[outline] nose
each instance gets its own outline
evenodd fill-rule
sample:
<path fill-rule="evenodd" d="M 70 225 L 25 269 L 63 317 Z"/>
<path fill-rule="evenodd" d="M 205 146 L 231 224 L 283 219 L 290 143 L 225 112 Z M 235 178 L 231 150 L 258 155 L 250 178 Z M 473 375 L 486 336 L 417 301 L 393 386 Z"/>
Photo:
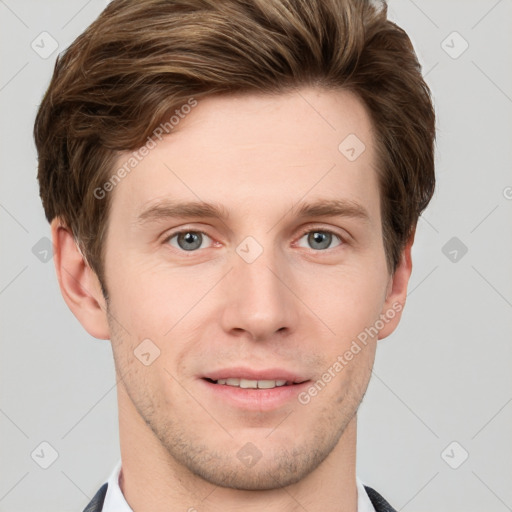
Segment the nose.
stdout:
<path fill-rule="evenodd" d="M 297 323 L 299 319 L 299 309 L 300 304 L 293 292 L 293 278 L 284 258 L 274 251 L 266 250 L 254 261 L 249 262 L 234 252 L 232 260 L 233 266 L 223 283 L 222 291 L 224 298 L 221 319 L 223 329 L 228 333 L 240 336 L 246 335 L 250 339 L 257 341 L 263 341 L 278 336 L 288 335 L 296 330 Z"/>

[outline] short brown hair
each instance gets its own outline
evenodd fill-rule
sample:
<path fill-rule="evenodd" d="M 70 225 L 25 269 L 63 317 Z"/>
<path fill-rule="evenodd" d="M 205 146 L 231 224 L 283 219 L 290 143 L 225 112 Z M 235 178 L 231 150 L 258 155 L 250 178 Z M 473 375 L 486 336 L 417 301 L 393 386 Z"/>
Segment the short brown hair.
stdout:
<path fill-rule="evenodd" d="M 394 272 L 406 243 L 414 232 L 419 216 L 431 199 L 435 186 L 434 164 L 435 117 L 429 89 L 421 76 L 421 69 L 409 38 L 401 28 L 387 19 L 387 5 L 368 0 L 114 0 L 57 60 L 51 82 L 37 114 L 34 133 L 39 159 L 38 177 L 43 205 L 48 221 L 59 215 L 71 230 L 89 264 L 105 286 L 102 265 L 110 198 L 98 199 L 93 192 L 107 180 L 120 151 L 137 149 L 143 145 L 155 128 L 192 97 L 199 99 L 208 95 L 236 93 L 278 93 L 309 85 L 353 91 L 364 104 L 375 128 L 381 203 L 383 237 L 389 271 Z"/>

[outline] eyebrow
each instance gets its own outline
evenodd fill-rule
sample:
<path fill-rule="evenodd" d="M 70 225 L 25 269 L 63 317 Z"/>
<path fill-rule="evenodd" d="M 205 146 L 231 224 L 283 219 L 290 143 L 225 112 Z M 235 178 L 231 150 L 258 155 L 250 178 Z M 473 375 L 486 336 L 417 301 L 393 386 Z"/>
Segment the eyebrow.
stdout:
<path fill-rule="evenodd" d="M 227 219 L 228 215 L 227 211 L 222 205 L 213 203 L 208 203 L 200 201 L 178 202 L 165 199 L 154 203 L 145 209 L 137 216 L 136 223 L 143 224 L 147 222 L 154 221 L 163 220 L 171 218 L 179 218 L 183 217 L 190 218 L 210 218 Z"/>
<path fill-rule="evenodd" d="M 165 220 L 171 218 L 211 218 L 225 220 L 229 217 L 229 213 L 224 206 L 216 203 L 209 203 L 201 201 L 177 202 L 165 199 L 152 204 L 146 208 L 136 217 L 136 224 L 144 224 L 153 221 Z M 354 218 L 369 222 L 370 218 L 368 211 L 359 203 L 345 199 L 320 199 L 310 203 L 300 203 L 291 208 L 288 213 L 295 210 L 298 218 L 315 217 L 347 217 Z"/>
<path fill-rule="evenodd" d="M 302 203 L 297 213 L 298 218 L 311 217 L 347 217 L 359 219 L 369 223 L 370 219 L 370 216 L 367 210 L 357 202 L 345 199 L 328 199 L 323 200 L 318 200 L 312 203 Z"/>

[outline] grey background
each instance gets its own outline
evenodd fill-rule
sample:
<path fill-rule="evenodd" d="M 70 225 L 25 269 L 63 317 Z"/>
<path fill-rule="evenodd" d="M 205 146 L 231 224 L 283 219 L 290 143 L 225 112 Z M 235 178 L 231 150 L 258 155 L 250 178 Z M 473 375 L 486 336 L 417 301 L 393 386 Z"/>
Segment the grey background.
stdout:
<path fill-rule="evenodd" d="M 379 344 L 374 375 L 359 414 L 358 475 L 366 482 L 382 492 L 399 511 L 512 511 L 512 393 L 510 365 L 512 361 L 512 187 L 512 71 L 512 0 L 433 1 L 390 0 L 390 17 L 409 32 L 434 95 L 438 119 L 437 165 L 438 187 L 434 200 L 420 220 L 414 250 L 414 266 L 404 318 L 396 333 Z M 0 373 L 0 511 L 81 511 L 110 473 L 119 456 L 114 366 L 109 342 L 94 340 L 84 331 L 62 300 L 51 259 L 44 261 L 45 238 L 51 235 L 38 197 L 35 150 L 31 135 L 35 111 L 50 78 L 56 56 L 106 7 L 106 0 L 0 0 L 0 160 L 1 164 L 0 209 L 0 308 L 1 342 Z M 31 41 L 40 42 L 44 30 L 58 42 L 58 49 L 45 60 L 31 48 Z M 41 443 L 48 442 L 59 455 L 46 470 L 39 465 L 51 462 L 51 449 Z M 51 40 L 45 39 L 44 51 L 51 49 Z"/>

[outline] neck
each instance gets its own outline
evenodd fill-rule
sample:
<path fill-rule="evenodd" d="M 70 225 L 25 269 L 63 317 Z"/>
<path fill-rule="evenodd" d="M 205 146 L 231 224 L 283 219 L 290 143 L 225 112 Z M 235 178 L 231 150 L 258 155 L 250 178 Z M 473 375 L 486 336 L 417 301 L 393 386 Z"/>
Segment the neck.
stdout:
<path fill-rule="evenodd" d="M 119 423 L 122 469 L 119 481 L 122 493 L 132 509 L 137 512 L 166 512 L 170 510 L 181 510 L 191 512 L 227 512 L 243 510 L 247 512 L 264 510 L 268 512 L 292 512 L 308 510 L 322 510 L 326 512 L 355 512 L 357 508 L 357 494 L 355 474 L 356 416 L 351 420 L 334 449 L 318 467 L 297 483 L 277 489 L 254 491 L 233 489 L 216 486 L 193 474 L 185 467 L 172 458 L 137 412 L 122 385 L 118 385 Z"/>

